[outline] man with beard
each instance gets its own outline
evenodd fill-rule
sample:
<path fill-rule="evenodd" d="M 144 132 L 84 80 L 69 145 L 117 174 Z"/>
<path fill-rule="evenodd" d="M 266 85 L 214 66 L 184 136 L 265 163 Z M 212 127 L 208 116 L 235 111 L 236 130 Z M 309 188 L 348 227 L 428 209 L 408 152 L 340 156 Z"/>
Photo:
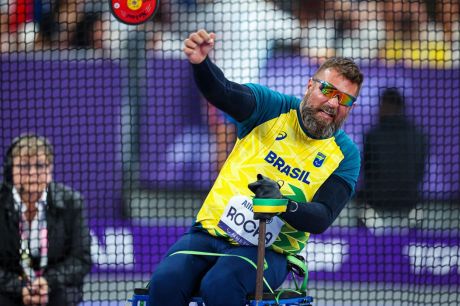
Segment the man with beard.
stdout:
<path fill-rule="evenodd" d="M 282 284 L 288 272 L 286 255 L 296 255 L 303 250 L 311 233 L 322 233 L 330 226 L 354 193 L 360 167 L 360 155 L 356 146 L 340 128 L 351 110 L 364 78 L 353 60 L 342 58 L 333 58 L 324 62 L 309 81 L 303 101 L 295 97 L 282 94 L 256 84 L 238 84 L 227 80 L 221 70 L 209 60 L 208 54 L 213 48 L 216 34 L 201 30 L 192 34 L 184 42 L 184 51 L 193 67 L 194 75 L 197 85 L 209 102 L 235 119 L 239 138 L 202 206 L 191 229 L 172 246 L 153 274 L 149 289 L 151 305 L 188 305 L 192 294 L 199 294 L 207 306 L 224 305 L 232 306 L 245 305 L 246 295 L 255 292 L 256 273 L 242 257 L 256 262 L 257 254 L 258 223 L 254 218 L 252 198 L 261 194 L 255 186 L 263 186 L 264 191 L 274 199 L 289 198 L 287 210 L 272 219 L 267 225 L 266 244 L 267 248 L 265 257 L 268 267 L 263 273 L 270 287 L 276 288 Z M 187 251 L 210 252 L 218 256 L 206 256 L 191 254 Z"/>

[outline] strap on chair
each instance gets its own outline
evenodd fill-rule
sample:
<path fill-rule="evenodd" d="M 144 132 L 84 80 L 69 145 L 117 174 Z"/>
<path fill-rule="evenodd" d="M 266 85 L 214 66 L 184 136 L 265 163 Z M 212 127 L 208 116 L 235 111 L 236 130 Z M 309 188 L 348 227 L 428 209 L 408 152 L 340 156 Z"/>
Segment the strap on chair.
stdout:
<path fill-rule="evenodd" d="M 307 285 L 308 281 L 308 268 L 305 259 L 300 255 L 288 255 L 287 258 L 288 265 L 288 269 L 290 270 L 293 275 L 294 284 L 295 284 L 297 290 L 301 292 L 306 292 Z M 303 278 L 302 284 L 301 284 L 300 288 L 299 288 L 294 276 L 294 274 L 302 278 Z"/>
<path fill-rule="evenodd" d="M 182 251 L 178 251 L 169 255 L 170 256 L 181 254 L 194 255 L 207 256 L 228 257 L 236 257 L 241 259 L 245 261 L 250 264 L 250 265 L 256 269 L 257 269 L 257 265 L 250 259 L 244 256 L 231 254 L 214 253 L 208 252 L 196 251 L 188 250 L 184 250 Z M 263 279 L 264 283 L 272 294 L 274 292 L 264 277 Z M 264 258 L 264 270 L 268 269 L 268 265 Z"/>

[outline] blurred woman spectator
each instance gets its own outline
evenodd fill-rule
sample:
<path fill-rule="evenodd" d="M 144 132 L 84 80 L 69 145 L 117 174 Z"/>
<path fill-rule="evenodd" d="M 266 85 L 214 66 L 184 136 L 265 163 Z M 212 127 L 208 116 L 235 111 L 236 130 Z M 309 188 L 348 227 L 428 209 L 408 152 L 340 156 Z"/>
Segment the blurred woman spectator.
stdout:
<path fill-rule="evenodd" d="M 53 163 L 53 151 L 50 143 L 45 138 L 31 134 L 27 134 L 13 140 L 5 156 L 3 181 L 0 188 L 0 250 L 0 305 L 5 306 L 40 305 L 56 306 L 61 305 L 75 306 L 82 300 L 82 289 L 84 277 L 91 270 L 90 237 L 89 230 L 83 212 L 81 195 L 74 190 L 52 180 Z"/>

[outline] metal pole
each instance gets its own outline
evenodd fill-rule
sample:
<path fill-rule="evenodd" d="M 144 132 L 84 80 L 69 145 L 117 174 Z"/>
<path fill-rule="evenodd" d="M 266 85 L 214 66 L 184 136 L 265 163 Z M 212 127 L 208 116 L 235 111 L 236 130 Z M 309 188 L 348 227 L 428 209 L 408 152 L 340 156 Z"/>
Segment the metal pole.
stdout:
<path fill-rule="evenodd" d="M 263 285 L 264 285 L 263 281 L 264 269 L 265 247 L 266 225 L 266 219 L 262 218 L 259 221 L 259 227 L 258 248 L 257 259 L 256 282 L 256 286 L 255 297 L 256 301 L 261 301 L 263 297 Z"/>

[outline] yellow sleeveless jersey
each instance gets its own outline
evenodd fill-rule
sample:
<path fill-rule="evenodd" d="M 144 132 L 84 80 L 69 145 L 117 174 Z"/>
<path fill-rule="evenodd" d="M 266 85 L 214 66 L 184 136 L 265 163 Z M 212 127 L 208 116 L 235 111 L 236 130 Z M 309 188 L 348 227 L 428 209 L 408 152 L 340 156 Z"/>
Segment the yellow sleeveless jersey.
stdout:
<path fill-rule="evenodd" d="M 257 245 L 258 233 L 258 221 L 253 219 L 252 204 L 253 193 L 248 189 L 248 184 L 255 181 L 258 173 L 277 181 L 282 184 L 281 191 L 284 196 L 299 202 L 309 202 L 320 187 L 331 174 L 335 173 L 348 182 L 353 190 L 359 174 L 360 161 L 358 149 L 343 131 L 339 131 L 335 136 L 327 139 L 314 139 L 309 137 L 301 124 L 299 109 L 300 99 L 282 94 L 256 84 L 247 84 L 256 96 L 256 109 L 249 119 L 238 124 L 238 138 L 233 150 L 229 156 L 197 216 L 196 225 L 214 236 L 227 238 L 231 243 L 241 245 Z M 286 254 L 297 254 L 304 248 L 310 234 L 298 231 L 279 217 L 274 217 L 267 225 L 266 244 L 275 251 Z"/>

